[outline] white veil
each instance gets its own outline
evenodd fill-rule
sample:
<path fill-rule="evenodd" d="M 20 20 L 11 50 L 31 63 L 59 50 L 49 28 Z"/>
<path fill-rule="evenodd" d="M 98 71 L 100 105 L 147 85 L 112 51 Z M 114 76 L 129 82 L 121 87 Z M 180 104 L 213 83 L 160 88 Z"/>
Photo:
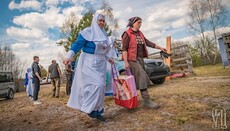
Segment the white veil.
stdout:
<path fill-rule="evenodd" d="M 93 42 L 105 41 L 107 40 L 107 36 L 104 27 L 102 30 L 99 26 L 97 22 L 98 18 L 99 15 L 102 15 L 100 14 L 95 14 L 95 16 L 94 16 L 90 27 L 88 27 L 81 31 L 80 33 L 83 37 L 85 39 L 88 41 L 95 41 Z"/>

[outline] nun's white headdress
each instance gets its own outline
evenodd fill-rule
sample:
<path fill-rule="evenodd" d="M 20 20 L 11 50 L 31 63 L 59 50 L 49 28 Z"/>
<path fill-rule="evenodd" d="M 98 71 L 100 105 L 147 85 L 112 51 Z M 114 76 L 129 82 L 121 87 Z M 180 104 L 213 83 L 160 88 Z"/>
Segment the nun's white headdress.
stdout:
<path fill-rule="evenodd" d="M 99 26 L 97 22 L 100 17 L 100 19 L 105 17 L 101 14 L 95 14 L 92 21 L 91 26 L 81 31 L 80 33 L 83 37 L 84 38 L 88 41 L 95 41 L 95 42 L 99 41 L 97 42 L 102 41 L 106 41 L 107 39 L 107 37 L 106 32 L 104 28 L 102 30 Z"/>

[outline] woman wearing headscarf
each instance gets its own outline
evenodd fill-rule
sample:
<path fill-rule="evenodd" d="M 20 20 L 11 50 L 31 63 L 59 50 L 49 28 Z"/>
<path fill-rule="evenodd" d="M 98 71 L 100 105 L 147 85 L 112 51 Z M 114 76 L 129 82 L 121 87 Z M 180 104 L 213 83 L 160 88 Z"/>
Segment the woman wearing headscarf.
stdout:
<path fill-rule="evenodd" d="M 139 17 L 132 17 L 131 19 L 130 17 L 127 27 L 129 27 L 122 35 L 122 41 L 123 49 L 122 56 L 124 60 L 125 66 L 126 69 L 130 68 L 132 74 L 134 75 L 137 88 L 140 89 L 141 95 L 144 101 L 144 105 L 148 107 L 156 109 L 160 107 L 158 104 L 151 101 L 147 88 L 150 82 L 149 78 L 145 71 L 144 62 L 143 58 L 148 57 L 148 55 L 147 46 L 153 48 L 160 49 L 158 50 L 166 51 L 166 49 L 159 46 L 145 38 L 143 34 L 140 30 L 141 25 L 143 20 Z"/>
<path fill-rule="evenodd" d="M 105 78 L 106 70 L 106 60 L 113 64 L 113 60 L 108 57 L 107 54 L 110 49 L 110 44 L 111 44 L 108 40 L 106 32 L 104 28 L 105 24 L 105 17 L 100 14 L 94 15 L 90 28 L 88 27 L 81 31 L 76 41 L 72 45 L 67 57 L 64 61 L 65 64 L 68 64 L 73 56 L 82 49 L 82 53 L 80 54 L 72 85 L 70 97 L 67 106 L 72 108 L 77 109 L 88 114 L 91 118 L 95 118 L 102 121 L 106 121 L 102 114 L 104 111 L 104 98 L 106 82 Z"/>

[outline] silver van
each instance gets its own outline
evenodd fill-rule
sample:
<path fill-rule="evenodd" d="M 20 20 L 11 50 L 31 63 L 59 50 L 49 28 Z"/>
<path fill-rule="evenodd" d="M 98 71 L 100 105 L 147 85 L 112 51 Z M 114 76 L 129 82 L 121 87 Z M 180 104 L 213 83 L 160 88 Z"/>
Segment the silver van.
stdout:
<path fill-rule="evenodd" d="M 9 99 L 13 99 L 14 98 L 15 88 L 13 76 L 12 72 L 2 71 L 0 71 L 0 97 L 4 97 Z"/>

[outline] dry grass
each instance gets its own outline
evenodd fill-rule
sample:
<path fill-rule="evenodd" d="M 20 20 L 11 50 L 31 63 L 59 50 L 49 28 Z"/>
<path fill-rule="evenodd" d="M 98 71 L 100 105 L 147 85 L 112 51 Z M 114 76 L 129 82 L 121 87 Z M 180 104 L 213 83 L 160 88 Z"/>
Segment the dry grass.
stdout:
<path fill-rule="evenodd" d="M 212 110 L 215 106 L 220 105 L 224 107 L 227 111 L 227 121 L 228 129 L 230 126 L 230 81 L 229 69 L 223 69 L 220 65 L 200 67 L 194 69 L 197 75 L 192 77 L 176 79 L 168 81 L 161 85 L 152 85 L 148 90 L 151 96 L 152 100 L 160 104 L 161 108 L 156 110 L 150 109 L 143 106 L 143 101 L 139 93 L 138 100 L 139 104 L 138 108 L 129 110 L 115 105 L 112 97 L 105 97 L 105 116 L 107 120 L 105 123 L 92 120 L 88 118 L 85 114 L 67 107 L 66 104 L 69 97 L 65 95 L 65 87 L 61 86 L 61 93 L 60 98 L 52 98 L 52 94 L 50 85 L 43 86 L 39 96 L 44 103 L 40 106 L 34 106 L 25 96 L 24 92 L 16 94 L 15 99 L 8 101 L 0 101 L 0 129 L 5 130 L 124 130 L 143 131 L 147 130 L 154 131 L 154 130 L 159 131 L 164 130 L 175 131 L 180 130 L 185 131 L 189 130 L 194 131 L 212 131 Z"/>
<path fill-rule="evenodd" d="M 212 130 L 211 125 L 212 127 L 212 109 L 218 105 L 223 106 L 227 111 L 227 120 L 228 128 L 230 125 L 230 81 L 230 69 L 223 69 L 221 65 L 211 66 L 199 67 L 194 69 L 196 76 L 188 78 L 176 79 L 167 82 L 162 86 L 154 86 L 150 89 L 150 93 L 156 101 L 162 105 L 161 111 L 172 114 L 170 118 L 165 117 L 162 119 L 172 121 L 172 126 L 182 129 L 182 127 L 186 125 L 191 125 L 185 130 Z M 164 126 L 164 124 L 160 126 Z"/>
<path fill-rule="evenodd" d="M 230 76 L 230 68 L 224 69 L 222 65 L 223 64 L 218 64 L 214 65 L 210 65 L 198 67 L 194 68 L 194 72 L 195 72 L 197 76 Z"/>

